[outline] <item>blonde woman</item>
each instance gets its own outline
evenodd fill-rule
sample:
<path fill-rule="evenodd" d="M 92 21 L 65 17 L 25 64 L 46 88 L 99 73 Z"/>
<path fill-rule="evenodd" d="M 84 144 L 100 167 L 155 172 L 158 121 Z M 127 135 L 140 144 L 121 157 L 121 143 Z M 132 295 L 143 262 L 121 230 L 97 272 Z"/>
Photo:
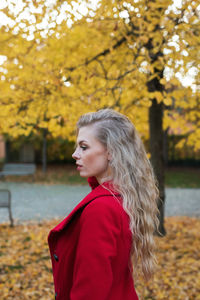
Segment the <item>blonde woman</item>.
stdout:
<path fill-rule="evenodd" d="M 110 109 L 103 109 L 96 112 L 82 115 L 77 124 L 77 144 L 76 149 L 72 156 L 75 159 L 80 176 L 87 177 L 92 190 L 61 223 L 51 230 L 48 238 L 52 262 L 55 288 L 55 297 L 59 300 L 134 300 L 138 299 L 134 286 L 133 274 L 138 272 L 139 266 L 145 279 L 151 278 L 155 263 L 153 233 L 158 222 L 157 217 L 157 205 L 158 191 L 155 184 L 152 168 L 145 152 L 143 144 L 133 125 L 127 117 Z"/>

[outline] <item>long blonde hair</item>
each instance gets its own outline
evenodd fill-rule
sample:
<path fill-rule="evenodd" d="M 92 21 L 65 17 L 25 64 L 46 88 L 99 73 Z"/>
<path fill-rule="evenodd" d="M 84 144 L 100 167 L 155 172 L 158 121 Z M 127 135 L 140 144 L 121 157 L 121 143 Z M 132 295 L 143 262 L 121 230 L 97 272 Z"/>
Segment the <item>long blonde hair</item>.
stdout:
<path fill-rule="evenodd" d="M 77 124 L 78 129 L 85 126 L 94 126 L 95 137 L 105 146 L 111 155 L 111 159 L 109 163 L 112 173 L 113 182 L 114 186 L 121 196 L 123 201 L 123 207 L 130 219 L 130 227 L 133 237 L 131 256 L 134 271 L 140 267 L 142 274 L 146 280 L 150 278 L 153 273 L 156 261 L 154 253 L 154 240 L 153 235 L 155 230 L 158 226 L 158 210 L 157 206 L 158 192 L 152 168 L 145 151 L 144 146 L 134 126 L 126 116 L 111 109 L 103 109 L 96 112 L 88 113 L 81 116 Z"/>

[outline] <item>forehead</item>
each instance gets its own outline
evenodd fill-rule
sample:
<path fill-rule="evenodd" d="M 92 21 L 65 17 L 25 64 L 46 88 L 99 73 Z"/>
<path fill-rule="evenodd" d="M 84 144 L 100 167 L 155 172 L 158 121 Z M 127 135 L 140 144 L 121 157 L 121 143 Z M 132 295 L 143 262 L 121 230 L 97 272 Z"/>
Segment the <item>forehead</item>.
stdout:
<path fill-rule="evenodd" d="M 84 126 L 86 127 L 81 127 L 78 132 L 77 141 L 78 144 L 79 142 L 84 140 L 85 141 L 91 142 L 93 141 L 97 141 L 96 137 L 95 136 L 95 128 L 92 126 Z"/>

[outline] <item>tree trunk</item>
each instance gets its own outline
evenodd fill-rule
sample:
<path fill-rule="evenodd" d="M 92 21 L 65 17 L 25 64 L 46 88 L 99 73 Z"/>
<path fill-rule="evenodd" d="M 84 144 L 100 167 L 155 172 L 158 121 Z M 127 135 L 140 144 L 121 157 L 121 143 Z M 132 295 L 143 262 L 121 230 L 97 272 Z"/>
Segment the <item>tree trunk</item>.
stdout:
<path fill-rule="evenodd" d="M 163 104 L 162 102 L 158 104 L 156 100 L 157 99 L 154 99 L 150 108 L 149 111 L 150 145 L 151 160 L 158 183 L 158 186 L 160 194 L 160 198 L 158 203 L 159 213 L 160 211 L 159 218 L 159 232 L 156 233 L 159 235 L 165 235 L 166 233 L 164 226 L 164 215 L 165 193 L 164 183 L 165 175 L 164 152 L 164 145 L 163 143 L 164 139 L 164 135 L 162 123 L 163 119 Z"/>
<path fill-rule="evenodd" d="M 47 129 L 43 129 L 43 142 L 42 157 L 42 170 L 44 174 L 46 173 L 47 165 L 47 138 L 46 140 L 47 133 Z"/>
<path fill-rule="evenodd" d="M 169 126 L 164 132 L 164 146 L 163 144 L 164 152 L 164 161 L 166 167 L 168 164 L 168 153 L 169 149 L 168 144 L 168 134 Z"/>

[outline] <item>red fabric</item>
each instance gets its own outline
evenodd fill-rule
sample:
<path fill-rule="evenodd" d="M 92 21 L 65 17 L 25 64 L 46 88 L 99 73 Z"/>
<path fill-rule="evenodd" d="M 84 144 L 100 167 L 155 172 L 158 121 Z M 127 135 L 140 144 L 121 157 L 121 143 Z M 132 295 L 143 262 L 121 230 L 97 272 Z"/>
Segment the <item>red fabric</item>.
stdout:
<path fill-rule="evenodd" d="M 130 269 L 130 253 L 132 237 L 129 228 L 129 222 L 128 217 L 121 205 L 119 195 L 113 196 L 114 191 L 110 192 L 111 186 L 109 183 L 104 183 L 105 188 L 97 183 L 94 177 L 88 180 L 93 190 L 83 199 L 63 221 L 50 231 L 48 239 L 52 263 L 56 300 L 137 300 L 138 298 L 135 291 Z"/>

